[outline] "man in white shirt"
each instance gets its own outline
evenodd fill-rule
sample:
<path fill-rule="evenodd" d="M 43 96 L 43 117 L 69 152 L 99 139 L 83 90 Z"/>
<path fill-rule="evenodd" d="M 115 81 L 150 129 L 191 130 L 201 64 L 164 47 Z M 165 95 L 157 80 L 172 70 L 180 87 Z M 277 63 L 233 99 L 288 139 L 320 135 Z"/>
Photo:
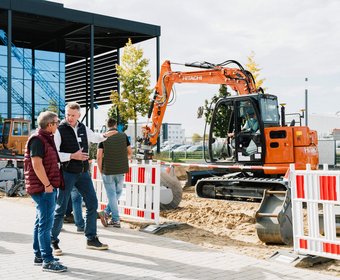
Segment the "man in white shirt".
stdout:
<path fill-rule="evenodd" d="M 92 181 L 89 172 L 89 168 L 88 155 L 90 143 L 99 143 L 106 140 L 106 138 L 116 133 L 112 131 L 103 134 L 95 133 L 83 124 L 78 121 L 80 117 L 80 106 L 75 101 L 67 104 L 65 112 L 65 120 L 62 121 L 54 136 L 55 143 L 61 163 L 65 186 L 65 190 L 60 190 L 57 197 L 57 203 L 55 211 L 54 221 L 51 233 L 52 244 L 55 255 L 61 255 L 62 251 L 59 247 L 59 241 L 58 237 L 63 225 L 63 218 L 65 214 L 70 195 L 73 187 L 76 187 L 79 192 L 82 196 L 84 200 L 86 208 L 85 227 L 85 235 L 87 239 L 87 248 L 91 249 L 104 250 L 108 250 L 108 245 L 101 243 L 97 236 L 97 212 L 98 202 Z"/>

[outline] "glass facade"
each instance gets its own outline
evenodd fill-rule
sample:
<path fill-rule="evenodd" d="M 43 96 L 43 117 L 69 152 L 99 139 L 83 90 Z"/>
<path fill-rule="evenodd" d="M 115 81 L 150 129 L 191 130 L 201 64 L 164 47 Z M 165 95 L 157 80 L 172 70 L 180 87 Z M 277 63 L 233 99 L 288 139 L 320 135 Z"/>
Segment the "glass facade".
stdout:
<path fill-rule="evenodd" d="M 31 119 L 32 109 L 32 100 L 34 100 L 34 111 L 36 119 L 40 112 L 48 109 L 54 111 L 59 109 L 64 110 L 65 98 L 65 53 L 60 53 L 35 50 L 34 56 L 36 58 L 32 61 L 32 49 L 15 48 L 15 57 L 12 52 L 12 107 L 12 118 L 20 118 Z M 8 118 L 7 106 L 8 102 L 7 97 L 7 46 L 0 46 L 0 113 L 3 118 Z M 32 77 L 34 72 L 34 84 Z"/>

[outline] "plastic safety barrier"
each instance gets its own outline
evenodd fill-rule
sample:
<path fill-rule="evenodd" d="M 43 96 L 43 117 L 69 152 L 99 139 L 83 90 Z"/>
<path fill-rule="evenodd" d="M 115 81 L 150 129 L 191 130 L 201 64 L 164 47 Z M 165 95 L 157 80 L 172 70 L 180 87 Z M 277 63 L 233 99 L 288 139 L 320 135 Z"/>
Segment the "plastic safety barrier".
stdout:
<path fill-rule="evenodd" d="M 160 163 L 151 162 L 146 164 L 143 160 L 140 164 L 135 160 L 129 162 L 129 172 L 124 175 L 124 185 L 122 194 L 118 202 L 119 213 L 121 217 L 137 219 L 142 221 L 153 222 L 159 225 L 160 207 Z M 102 178 L 96 163 L 92 163 L 91 168 L 91 175 L 97 195 L 99 206 L 99 210 L 104 210 L 108 202 L 108 201 Z"/>
<path fill-rule="evenodd" d="M 294 251 L 303 254 L 307 254 L 336 259 L 340 259 L 340 238 L 337 238 L 337 223 L 339 230 L 340 206 L 340 170 L 329 170 L 326 164 L 323 170 L 311 170 L 308 164 L 306 170 L 295 170 L 294 165 L 291 165 L 289 179 L 292 195 L 293 226 L 294 244 Z"/>

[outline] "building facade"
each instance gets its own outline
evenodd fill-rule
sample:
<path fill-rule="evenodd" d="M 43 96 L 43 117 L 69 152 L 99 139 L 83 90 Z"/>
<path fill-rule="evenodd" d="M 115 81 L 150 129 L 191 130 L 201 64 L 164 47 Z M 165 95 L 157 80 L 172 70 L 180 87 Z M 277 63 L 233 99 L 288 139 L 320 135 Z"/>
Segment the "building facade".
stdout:
<path fill-rule="evenodd" d="M 12 77 L 11 81 L 12 85 L 11 103 L 12 107 L 11 118 L 18 118 L 31 119 L 32 111 L 34 111 L 35 120 L 40 112 L 49 109 L 57 112 L 60 106 L 60 102 L 65 100 L 65 54 L 61 53 L 18 48 L 12 45 L 12 54 L 11 58 L 12 70 Z M 7 73 L 7 46 L 0 46 L 0 114 L 2 118 L 7 118 L 8 114 Z"/>

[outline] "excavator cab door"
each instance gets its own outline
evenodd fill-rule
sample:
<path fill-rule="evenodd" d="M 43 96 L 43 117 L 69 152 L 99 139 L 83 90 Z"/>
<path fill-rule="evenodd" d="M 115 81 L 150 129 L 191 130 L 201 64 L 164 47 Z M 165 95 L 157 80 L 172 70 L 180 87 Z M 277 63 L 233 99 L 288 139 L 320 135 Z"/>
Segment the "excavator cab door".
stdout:
<path fill-rule="evenodd" d="M 211 162 L 223 162 L 230 161 L 234 162 L 235 160 L 233 153 L 235 143 L 231 141 L 232 139 L 227 135 L 233 132 L 234 128 L 234 107 L 233 102 L 226 99 L 222 99 L 217 102 L 213 111 L 211 115 L 207 119 L 205 133 L 205 135 L 209 135 L 207 143 L 205 143 L 208 148 L 208 152 L 205 153 L 206 157 L 206 161 Z"/>
<path fill-rule="evenodd" d="M 238 162 L 263 162 L 263 154 L 262 127 L 261 116 L 257 104 L 253 99 L 249 98 L 244 98 L 236 101 L 235 102 L 235 155 Z"/>

